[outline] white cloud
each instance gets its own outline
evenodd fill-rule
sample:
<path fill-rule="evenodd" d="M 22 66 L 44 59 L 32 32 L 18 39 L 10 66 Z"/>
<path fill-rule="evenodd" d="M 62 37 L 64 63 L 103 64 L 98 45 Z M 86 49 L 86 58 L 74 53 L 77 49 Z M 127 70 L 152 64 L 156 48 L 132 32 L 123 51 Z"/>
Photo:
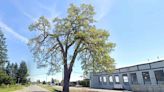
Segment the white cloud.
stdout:
<path fill-rule="evenodd" d="M 37 1 L 37 0 L 32 3 L 35 5 L 35 9 L 34 10 L 36 11 L 29 10 L 32 8 L 28 8 L 24 6 L 23 6 L 22 2 L 12 2 L 15 6 L 20 12 L 21 13 L 26 17 L 32 20 L 32 21 L 36 21 L 38 17 L 42 16 L 45 11 L 48 13 L 46 17 L 51 18 L 53 18 L 59 16 L 60 12 L 58 11 L 57 11 L 56 7 L 56 3 L 52 4 L 48 6 L 43 4 L 39 1 Z"/>
<path fill-rule="evenodd" d="M 103 19 L 110 11 L 111 7 L 113 3 L 112 0 L 84 0 L 84 3 L 86 3 L 90 4 L 94 6 L 96 12 L 96 16 L 95 17 L 97 21 L 99 21 Z"/>
<path fill-rule="evenodd" d="M 37 20 L 35 19 L 37 18 L 35 18 L 30 14 L 20 9 L 19 9 L 22 13 L 24 15 L 33 21 Z"/>
<path fill-rule="evenodd" d="M 56 7 L 56 4 L 54 3 L 53 5 L 47 6 L 46 6 L 39 2 L 37 2 L 38 6 L 43 9 L 49 12 L 50 14 L 49 13 L 49 18 L 53 18 L 59 16 L 61 14 L 57 11 Z"/>
<path fill-rule="evenodd" d="M 97 12 L 96 18 L 98 21 L 103 19 L 110 11 L 112 3 L 111 0 L 96 0 L 95 5 Z"/>
<path fill-rule="evenodd" d="M 0 27 L 2 28 L 2 32 L 3 31 L 6 33 L 7 32 L 11 34 L 16 38 L 21 41 L 27 44 L 28 43 L 28 39 L 25 37 L 21 35 L 16 32 L 11 28 L 7 25 L 1 21 L 0 22 Z"/>

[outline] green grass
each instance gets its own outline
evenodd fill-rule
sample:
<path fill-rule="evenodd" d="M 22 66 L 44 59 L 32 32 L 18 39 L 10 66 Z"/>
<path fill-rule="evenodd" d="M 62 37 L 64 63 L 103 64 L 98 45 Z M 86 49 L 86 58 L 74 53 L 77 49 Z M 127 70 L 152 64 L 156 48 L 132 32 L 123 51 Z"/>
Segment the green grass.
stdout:
<path fill-rule="evenodd" d="M 41 86 L 43 88 L 44 88 L 50 91 L 51 92 L 58 92 L 54 90 L 62 91 L 62 87 L 61 86 L 57 86 L 43 85 L 38 85 Z M 70 92 L 99 92 L 97 91 L 90 91 L 84 88 L 82 88 L 70 87 Z"/>
<path fill-rule="evenodd" d="M 9 86 L 0 86 L 0 92 L 12 92 L 23 88 L 23 86 L 21 85 L 11 85 Z"/>
<path fill-rule="evenodd" d="M 39 84 L 39 86 L 48 90 L 51 92 L 54 92 L 55 91 L 55 87 L 54 89 L 53 87 L 49 85 L 45 85 Z"/>

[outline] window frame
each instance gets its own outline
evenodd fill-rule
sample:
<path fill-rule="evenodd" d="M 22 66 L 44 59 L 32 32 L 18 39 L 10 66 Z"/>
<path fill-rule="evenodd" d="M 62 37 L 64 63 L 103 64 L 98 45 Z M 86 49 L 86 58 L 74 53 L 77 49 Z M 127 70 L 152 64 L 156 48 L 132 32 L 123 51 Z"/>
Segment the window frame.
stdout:
<path fill-rule="evenodd" d="M 159 80 L 156 74 L 157 71 L 162 71 L 162 75 L 164 76 L 164 70 L 162 69 L 158 70 L 154 70 L 154 74 L 156 79 L 157 84 L 164 84 L 164 78 L 162 77 L 163 80 Z"/>
<path fill-rule="evenodd" d="M 99 76 L 99 82 L 102 83 L 102 76 Z"/>
<path fill-rule="evenodd" d="M 142 74 L 142 76 L 144 84 L 151 84 L 151 80 L 149 71 L 143 71 Z M 146 76 L 144 76 L 144 73 L 147 73 L 148 74 L 147 78 L 148 76 L 148 80 L 145 79 Z"/>
<path fill-rule="evenodd" d="M 138 84 L 138 82 L 137 73 L 131 73 L 130 72 L 131 82 L 133 84 Z M 135 74 L 136 77 L 135 82 L 132 76 L 134 74 Z"/>
<path fill-rule="evenodd" d="M 116 84 L 120 84 L 120 80 L 119 75 L 114 75 L 115 81 Z M 118 83 L 116 79 L 118 78 Z"/>
<path fill-rule="evenodd" d="M 106 83 L 107 83 L 107 77 L 105 76 L 103 76 L 103 82 Z M 105 79 L 105 80 L 104 81 L 104 79 Z"/>
<path fill-rule="evenodd" d="M 129 83 L 129 78 L 127 74 L 122 74 L 123 83 Z M 127 81 L 125 81 L 124 77 L 127 77 Z"/>
<path fill-rule="evenodd" d="M 109 83 L 113 83 L 113 76 L 111 75 L 107 78 L 109 79 Z"/>

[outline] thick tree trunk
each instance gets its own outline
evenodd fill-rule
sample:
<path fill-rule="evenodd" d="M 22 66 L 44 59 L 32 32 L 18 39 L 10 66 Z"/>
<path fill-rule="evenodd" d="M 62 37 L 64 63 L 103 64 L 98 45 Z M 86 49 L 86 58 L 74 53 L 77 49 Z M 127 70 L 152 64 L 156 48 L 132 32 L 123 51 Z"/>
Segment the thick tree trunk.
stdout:
<path fill-rule="evenodd" d="M 63 88 L 63 92 L 69 92 L 69 85 L 71 72 L 67 67 L 64 67 L 64 81 Z"/>

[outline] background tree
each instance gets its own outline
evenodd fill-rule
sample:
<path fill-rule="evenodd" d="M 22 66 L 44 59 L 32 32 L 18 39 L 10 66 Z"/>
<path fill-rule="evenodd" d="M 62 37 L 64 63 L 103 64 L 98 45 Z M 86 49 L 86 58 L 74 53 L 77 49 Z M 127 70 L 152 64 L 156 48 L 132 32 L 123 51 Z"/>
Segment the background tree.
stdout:
<path fill-rule="evenodd" d="M 6 74 L 10 76 L 11 74 L 11 67 L 10 62 L 8 62 L 6 68 Z"/>
<path fill-rule="evenodd" d="M 37 80 L 37 83 L 40 84 L 41 83 L 40 80 Z"/>
<path fill-rule="evenodd" d="M 7 61 L 7 46 L 5 40 L 7 39 L 5 38 L 1 28 L 0 29 L 0 85 L 3 84 L 11 84 L 13 82 L 10 76 L 9 77 L 7 73 L 6 75 L 5 69 L 5 65 Z"/>
<path fill-rule="evenodd" d="M 7 61 L 7 46 L 5 41 L 7 39 L 5 38 L 1 28 L 0 29 L 0 69 L 3 69 L 5 64 Z"/>
<path fill-rule="evenodd" d="M 15 64 L 13 63 L 10 64 L 10 62 L 8 62 L 5 70 L 6 70 L 6 74 L 9 76 L 10 76 L 14 83 L 17 83 L 18 81 L 18 66 L 16 62 Z"/>
<path fill-rule="evenodd" d="M 89 79 L 84 79 L 79 81 L 79 85 L 82 85 L 84 87 L 89 87 Z"/>
<path fill-rule="evenodd" d="M 55 18 L 52 22 L 42 16 L 34 23 L 29 26 L 30 31 L 37 31 L 38 35 L 30 40 L 29 45 L 31 46 L 31 50 L 34 56 L 34 60 L 38 63 L 38 65 L 44 66 L 44 64 L 48 65 L 49 63 L 50 67 L 51 65 L 50 72 L 54 72 L 54 71 L 58 72 L 60 70 L 60 66 L 63 65 L 64 71 L 64 79 L 63 92 L 69 92 L 69 84 L 70 78 L 73 68 L 75 61 L 81 62 L 82 63 L 82 67 L 85 72 L 88 72 L 89 70 L 93 70 L 96 72 L 105 71 L 110 72 L 115 68 L 114 63 L 114 59 L 110 57 L 109 53 L 113 50 L 115 44 L 112 43 L 108 41 L 108 37 L 111 35 L 105 30 L 96 28 L 95 23 L 95 21 L 93 17 L 95 13 L 94 9 L 91 5 L 83 4 L 79 7 L 72 4 L 71 4 L 67 11 L 68 15 L 64 18 Z"/>
<path fill-rule="evenodd" d="M 18 71 L 18 77 L 19 81 L 18 79 L 19 83 L 25 84 L 27 81 L 28 73 L 28 69 L 26 64 L 23 60 L 20 64 Z"/>
<path fill-rule="evenodd" d="M 55 81 L 52 77 L 51 82 L 53 85 L 55 82 Z"/>
<path fill-rule="evenodd" d="M 13 84 L 13 82 L 12 78 L 5 73 L 5 71 L 1 70 L 0 71 L 0 85 L 5 84 Z"/>
<path fill-rule="evenodd" d="M 43 81 L 42 84 L 46 84 L 46 81 Z"/>
<path fill-rule="evenodd" d="M 13 72 L 14 76 L 13 74 L 13 80 L 16 82 L 14 83 L 18 83 L 18 76 L 19 78 L 18 73 L 18 66 L 16 62 L 13 67 Z"/>

